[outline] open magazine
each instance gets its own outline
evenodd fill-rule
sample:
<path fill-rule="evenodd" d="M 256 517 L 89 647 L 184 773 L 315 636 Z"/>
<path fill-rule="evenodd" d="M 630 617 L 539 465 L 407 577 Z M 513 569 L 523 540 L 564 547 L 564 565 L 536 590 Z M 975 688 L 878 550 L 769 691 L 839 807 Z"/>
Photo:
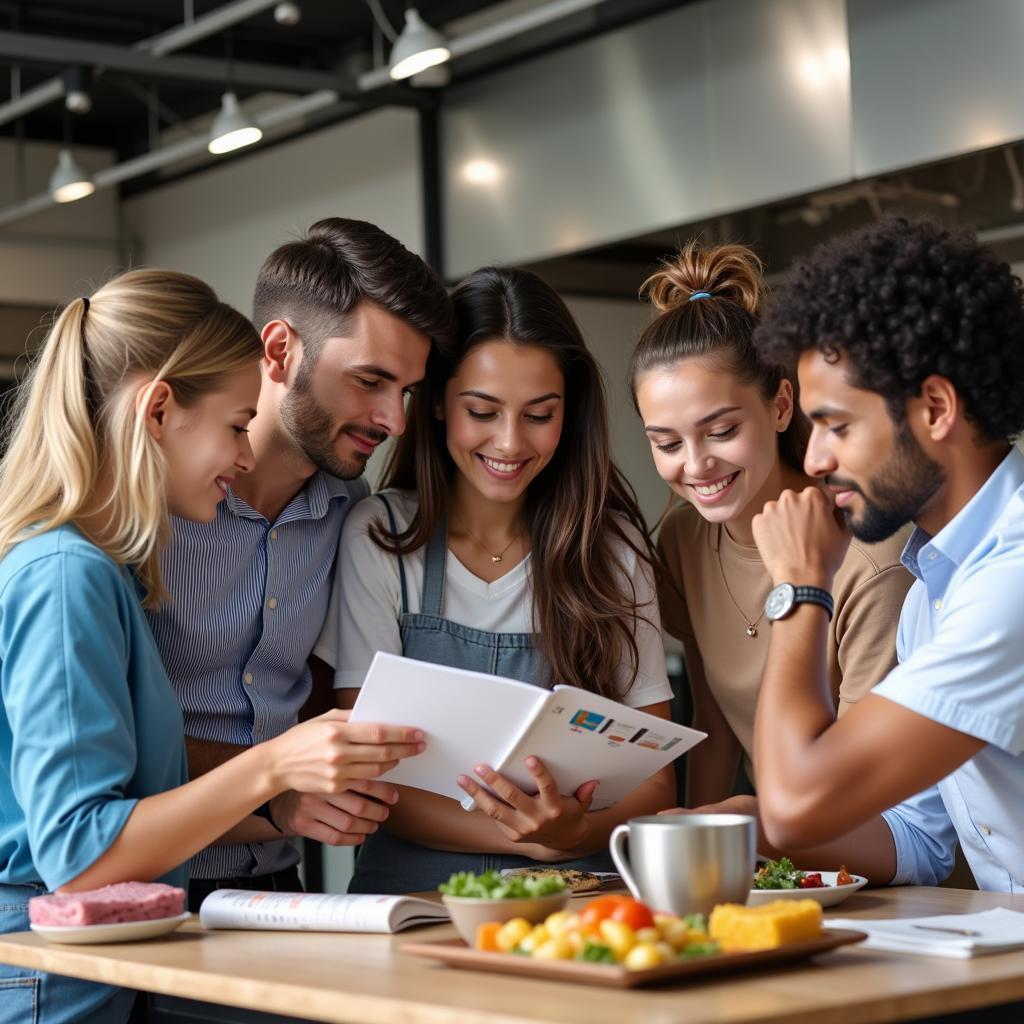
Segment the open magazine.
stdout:
<path fill-rule="evenodd" d="M 429 663 L 378 652 L 370 667 L 349 720 L 413 726 L 424 730 L 427 747 L 422 754 L 405 759 L 380 778 L 437 793 L 460 801 L 468 811 L 475 803 L 455 782 L 460 774 L 471 775 L 476 764 L 486 763 L 527 793 L 537 793 L 536 783 L 523 762 L 529 754 L 540 758 L 554 777 L 563 795 L 571 795 L 585 780 L 600 780 L 591 809 L 597 810 L 615 804 L 651 776 L 706 737 L 704 733 L 637 710 L 581 688 L 558 685 L 551 690 L 507 678 Z"/>
<path fill-rule="evenodd" d="M 210 929 L 235 929 L 391 933 L 415 926 L 446 921 L 449 915 L 442 904 L 419 898 L 397 895 L 290 893 L 227 889 L 218 889 L 205 898 L 200 908 L 200 920 L 203 927 Z"/>

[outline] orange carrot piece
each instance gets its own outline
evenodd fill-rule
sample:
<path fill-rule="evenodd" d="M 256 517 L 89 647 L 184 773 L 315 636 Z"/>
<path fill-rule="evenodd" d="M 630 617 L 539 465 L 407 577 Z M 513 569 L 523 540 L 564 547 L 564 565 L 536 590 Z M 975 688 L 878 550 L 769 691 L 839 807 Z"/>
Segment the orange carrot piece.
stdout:
<path fill-rule="evenodd" d="M 496 940 L 497 934 L 502 926 L 501 922 L 486 922 L 479 925 L 476 932 L 475 948 L 479 951 L 497 952 L 499 948 Z"/>

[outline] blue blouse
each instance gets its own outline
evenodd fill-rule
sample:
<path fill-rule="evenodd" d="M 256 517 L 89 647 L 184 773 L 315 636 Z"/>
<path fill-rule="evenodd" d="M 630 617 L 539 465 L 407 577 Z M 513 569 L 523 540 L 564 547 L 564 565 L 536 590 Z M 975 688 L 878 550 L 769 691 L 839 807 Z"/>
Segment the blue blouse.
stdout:
<path fill-rule="evenodd" d="M 0 563 L 0 882 L 16 885 L 39 880 L 52 890 L 78 876 L 112 846 L 139 799 L 174 788 L 188 781 L 181 711 L 162 664 L 131 575 L 70 525 L 19 542 Z M 186 884 L 183 866 L 162 879 L 174 884 Z"/>

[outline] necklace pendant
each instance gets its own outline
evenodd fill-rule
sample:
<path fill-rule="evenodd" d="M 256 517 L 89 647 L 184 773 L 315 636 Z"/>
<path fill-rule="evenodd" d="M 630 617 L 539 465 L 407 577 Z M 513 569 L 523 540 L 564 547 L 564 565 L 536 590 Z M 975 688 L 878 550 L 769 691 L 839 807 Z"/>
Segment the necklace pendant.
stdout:
<path fill-rule="evenodd" d="M 757 629 L 755 624 L 749 624 L 746 630 L 746 634 L 750 637 L 753 638 L 757 636 Z"/>
<path fill-rule="evenodd" d="M 502 562 L 502 557 L 499 553 L 499 555 L 491 555 L 491 559 L 492 563 L 498 563 Z"/>

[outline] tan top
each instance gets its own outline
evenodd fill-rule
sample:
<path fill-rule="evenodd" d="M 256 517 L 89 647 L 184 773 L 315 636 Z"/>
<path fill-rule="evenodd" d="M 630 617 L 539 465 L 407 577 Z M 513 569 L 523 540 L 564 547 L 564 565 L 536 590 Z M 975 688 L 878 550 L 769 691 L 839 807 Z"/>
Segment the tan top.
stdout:
<path fill-rule="evenodd" d="M 757 621 L 772 583 L 756 548 L 739 545 L 720 524 L 709 523 L 689 503 L 671 511 L 660 529 L 658 547 L 671 576 L 658 589 L 664 630 L 682 641 L 695 702 L 709 690 L 746 754 L 749 771 L 756 701 L 769 646 L 770 626 L 761 618 L 754 637 L 747 636 L 747 624 Z M 880 544 L 868 545 L 853 541 L 832 587 L 836 610 L 829 629 L 828 674 L 839 715 L 880 681 L 896 663 L 895 645 L 899 612 L 914 578 L 898 560 L 911 530 L 910 526 Z"/>

